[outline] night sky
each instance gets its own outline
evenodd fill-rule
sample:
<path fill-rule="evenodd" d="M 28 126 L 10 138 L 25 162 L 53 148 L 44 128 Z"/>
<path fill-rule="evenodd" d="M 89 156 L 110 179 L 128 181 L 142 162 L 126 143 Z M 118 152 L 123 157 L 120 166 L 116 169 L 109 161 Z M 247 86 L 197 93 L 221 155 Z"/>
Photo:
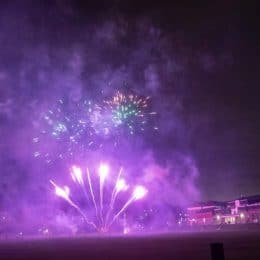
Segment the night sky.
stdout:
<path fill-rule="evenodd" d="M 100 94 L 109 95 L 119 88 L 127 88 L 143 95 L 151 96 L 154 108 L 158 113 L 159 134 L 145 135 L 146 150 L 152 151 L 156 162 L 163 166 L 176 164 L 176 157 L 189 156 L 197 169 L 196 178 L 191 179 L 202 200 L 226 200 L 260 193 L 259 160 L 260 149 L 259 88 L 259 40 L 255 7 L 243 5 L 236 1 L 196 1 L 191 5 L 182 1 L 178 4 L 151 3 L 154 1 L 96 1 L 92 4 L 87 4 L 82 1 L 8 1 L 0 2 L 0 134 L 1 196 L 17 196 L 20 189 L 25 189 L 37 171 L 32 155 L 32 149 L 29 144 L 32 137 L 31 130 L 39 109 L 47 102 L 52 102 L 61 96 L 67 95 L 74 101 L 86 95 L 92 98 Z"/>

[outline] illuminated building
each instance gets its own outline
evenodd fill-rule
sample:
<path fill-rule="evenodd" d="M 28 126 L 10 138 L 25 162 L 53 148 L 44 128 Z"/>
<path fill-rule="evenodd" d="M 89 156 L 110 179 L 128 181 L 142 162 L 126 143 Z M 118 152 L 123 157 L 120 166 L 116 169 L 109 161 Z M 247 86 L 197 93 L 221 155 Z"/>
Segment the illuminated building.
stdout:
<path fill-rule="evenodd" d="M 260 223 L 260 195 L 255 195 L 257 196 L 242 197 L 235 200 L 224 202 L 211 201 L 207 202 L 202 202 L 194 204 L 190 206 L 186 209 L 188 217 L 187 223 L 191 225 L 202 225 L 227 224 L 235 224 L 256 223 Z"/>

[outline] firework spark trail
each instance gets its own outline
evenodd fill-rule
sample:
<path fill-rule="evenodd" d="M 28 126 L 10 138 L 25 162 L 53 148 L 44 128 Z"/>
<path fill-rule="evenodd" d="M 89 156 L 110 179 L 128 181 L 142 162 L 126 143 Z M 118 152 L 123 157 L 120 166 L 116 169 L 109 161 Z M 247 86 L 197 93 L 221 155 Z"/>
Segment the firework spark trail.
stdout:
<path fill-rule="evenodd" d="M 80 208 L 80 207 L 73 202 L 69 196 L 70 191 L 68 187 L 66 186 L 64 186 L 64 190 L 53 181 L 51 179 L 50 182 L 55 188 L 55 192 L 57 196 L 61 197 L 65 200 L 74 208 L 80 213 L 88 225 L 92 226 L 94 229 L 98 230 L 97 226 L 92 222 L 88 220 L 87 216 L 84 213 Z"/>
<path fill-rule="evenodd" d="M 77 182 L 80 186 L 84 186 L 84 181 L 82 176 L 82 172 L 80 168 L 74 165 L 71 168 L 71 176 L 74 182 Z"/>
<path fill-rule="evenodd" d="M 130 198 L 119 211 L 113 218 L 109 225 L 107 226 L 109 227 L 113 224 L 118 217 L 129 207 L 131 203 L 142 198 L 146 195 L 147 191 L 143 186 L 137 186 L 134 190 L 132 196 Z"/>
<path fill-rule="evenodd" d="M 89 197 L 87 193 L 84 180 L 81 168 L 78 167 L 74 165 L 71 168 L 71 176 L 73 181 L 77 183 L 78 183 L 82 190 L 87 201 L 89 202 Z"/>
<path fill-rule="evenodd" d="M 103 224 L 104 221 L 103 216 L 103 195 L 104 183 L 107 176 L 109 172 L 109 168 L 108 165 L 104 164 L 100 164 L 99 170 L 100 184 L 100 190 L 99 188 L 100 194 L 100 213 L 101 223 Z"/>
<path fill-rule="evenodd" d="M 112 211 L 114 207 L 114 203 L 117 195 L 118 193 L 123 187 L 119 187 L 118 183 L 121 183 L 118 181 L 122 181 L 120 179 L 122 172 L 123 168 L 121 167 L 118 173 L 116 181 L 112 192 L 109 208 L 106 216 L 105 225 L 106 225 Z"/>
<path fill-rule="evenodd" d="M 90 192 L 93 204 L 94 205 L 97 219 L 98 219 L 98 210 L 95 198 L 95 195 L 93 191 L 92 183 L 89 170 L 87 167 L 86 172 L 87 170 L 87 175 L 89 187 Z"/>
<path fill-rule="evenodd" d="M 122 173 L 122 169 L 123 171 L 122 167 L 121 167 L 118 174 L 115 185 L 112 192 L 112 193 L 110 206 L 113 210 L 114 202 L 118 193 L 121 189 L 122 187 L 118 185 L 123 182 L 120 182 L 120 178 Z"/>
<path fill-rule="evenodd" d="M 116 184 L 116 190 L 114 194 L 115 195 L 112 195 L 109 208 L 106 215 L 105 226 L 106 227 L 108 227 L 108 221 L 111 214 L 114 208 L 114 204 L 116 200 L 117 194 L 121 191 L 126 191 L 128 189 L 128 185 L 126 183 L 124 179 L 119 179 Z"/>

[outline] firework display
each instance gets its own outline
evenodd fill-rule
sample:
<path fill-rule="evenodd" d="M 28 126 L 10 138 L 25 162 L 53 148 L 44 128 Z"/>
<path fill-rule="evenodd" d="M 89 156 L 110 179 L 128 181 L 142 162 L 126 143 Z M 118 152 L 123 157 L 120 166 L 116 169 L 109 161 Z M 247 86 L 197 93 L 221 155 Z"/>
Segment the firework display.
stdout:
<path fill-rule="evenodd" d="M 132 188 L 122 176 L 123 170 L 121 167 L 116 177 L 116 178 L 111 177 L 110 172 L 110 168 L 107 164 L 101 163 L 95 175 L 91 175 L 88 167 L 84 172 L 80 167 L 74 166 L 71 167 L 71 178 L 81 191 L 87 202 L 87 203 L 84 209 L 80 202 L 77 203 L 72 197 L 69 186 L 62 187 L 58 185 L 52 180 L 49 181 L 55 187 L 55 194 L 63 199 L 81 215 L 86 223 L 93 229 L 100 232 L 107 232 L 115 222 L 132 203 L 145 197 L 148 191 L 143 185 L 137 185 Z M 129 194 L 127 200 L 121 205 L 115 205 L 120 204 L 117 199 L 123 191 Z M 112 178 L 112 183 L 111 192 L 104 199 L 104 187 L 110 183 Z M 95 213 L 91 220 L 87 214 L 93 210 Z"/>
<path fill-rule="evenodd" d="M 122 128 L 127 130 L 132 136 L 136 132 L 144 131 L 148 123 L 150 116 L 156 115 L 156 112 L 149 112 L 148 100 L 151 98 L 147 97 L 143 98 L 133 94 L 125 95 L 118 91 L 115 96 L 113 96 L 111 100 L 105 100 L 104 103 L 105 104 L 104 108 L 105 114 L 109 115 L 111 121 L 110 121 L 114 128 L 118 129 Z M 154 126 L 155 131 L 158 128 Z"/>
<path fill-rule="evenodd" d="M 88 100 L 71 103 L 59 100 L 55 106 L 43 113 L 40 117 L 40 121 L 38 125 L 38 132 L 33 139 L 35 150 L 33 155 L 37 158 L 43 158 L 47 163 L 51 163 L 57 159 L 69 159 L 72 161 L 79 158 L 86 157 L 86 153 L 91 150 L 102 149 L 104 144 L 116 146 L 120 144 L 123 139 L 129 134 L 133 135 L 138 133 L 142 133 L 146 128 L 157 130 L 157 126 L 151 126 L 151 118 L 155 116 L 157 112 L 150 112 L 148 103 L 149 97 L 143 98 L 133 94 L 125 95 L 118 91 L 112 98 L 103 100 L 100 105 Z"/>
<path fill-rule="evenodd" d="M 33 142 L 35 145 L 34 157 L 44 158 L 48 164 L 50 163 L 58 158 L 63 159 L 73 158 L 75 156 L 79 157 L 87 151 L 91 146 L 95 145 L 95 130 L 96 114 L 98 114 L 98 107 L 90 101 L 86 101 L 70 104 L 66 104 L 63 100 L 59 100 L 54 107 L 41 115 L 41 121 L 39 134 L 33 138 Z"/>
<path fill-rule="evenodd" d="M 153 120 L 151 120 L 157 113 L 150 110 L 150 106 L 149 97 L 141 97 L 134 94 L 124 94 L 118 91 L 114 96 L 102 100 L 96 103 L 90 100 L 81 100 L 76 102 L 65 100 L 60 100 L 50 109 L 42 113 L 38 121 L 36 134 L 33 138 L 33 142 L 35 150 L 34 155 L 35 158 L 41 158 L 49 164 L 55 164 L 58 158 L 64 161 L 65 168 L 72 163 L 76 162 L 80 164 L 85 161 L 93 155 L 103 153 L 124 149 L 124 145 L 125 140 L 131 141 L 136 136 L 140 135 L 147 129 L 157 129 L 153 124 Z M 147 189 L 140 185 L 131 186 L 123 176 L 123 168 L 119 169 L 118 174 L 114 176 L 108 164 L 100 163 L 99 168 L 92 171 L 88 168 L 84 168 L 74 165 L 71 167 L 70 176 L 75 185 L 69 186 L 61 186 L 53 180 L 49 180 L 55 190 L 55 194 L 67 202 L 74 210 L 78 212 L 84 222 L 92 229 L 100 232 L 108 231 L 132 203 L 143 198 L 147 193 Z M 119 160 L 113 154 L 109 154 L 115 161 Z M 134 181 L 133 175 L 130 180 Z"/>

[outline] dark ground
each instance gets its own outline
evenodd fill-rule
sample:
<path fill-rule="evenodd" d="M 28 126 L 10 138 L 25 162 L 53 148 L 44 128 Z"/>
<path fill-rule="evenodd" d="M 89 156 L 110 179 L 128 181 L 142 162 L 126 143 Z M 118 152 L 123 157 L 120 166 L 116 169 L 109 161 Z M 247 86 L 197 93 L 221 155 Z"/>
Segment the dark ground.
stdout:
<path fill-rule="evenodd" d="M 103 237 L 89 237 L 67 238 L 37 239 L 27 239 L 11 241 L 2 241 L 0 244 L 0 259 L 70 259 L 127 259 L 136 260 L 140 259 L 145 260 L 158 259 L 162 260 L 166 259 L 211 259 L 210 250 L 210 243 L 217 242 L 224 242 L 225 260 L 240 259 L 247 259 L 249 260 L 260 259 L 260 231 L 228 231 L 200 232 L 190 233 L 186 232 L 171 234 L 165 234 L 145 236 Z"/>

